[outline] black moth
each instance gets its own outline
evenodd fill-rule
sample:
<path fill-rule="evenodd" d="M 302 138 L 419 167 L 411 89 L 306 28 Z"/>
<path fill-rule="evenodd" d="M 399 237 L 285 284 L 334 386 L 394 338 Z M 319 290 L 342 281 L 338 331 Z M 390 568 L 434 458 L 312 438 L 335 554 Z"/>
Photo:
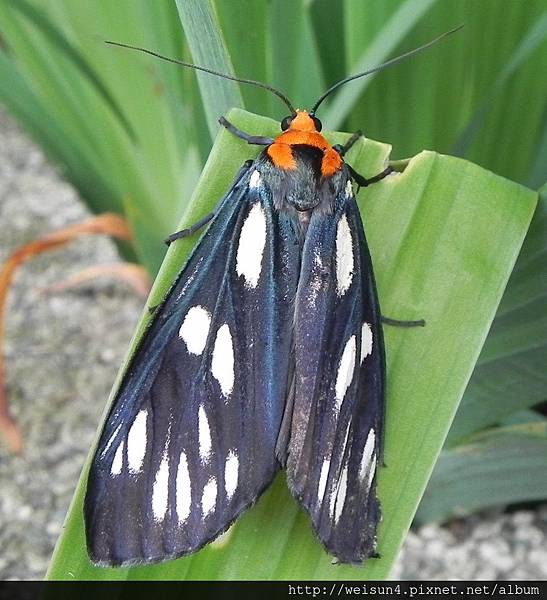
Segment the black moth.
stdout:
<path fill-rule="evenodd" d="M 126 371 L 103 429 L 90 470 L 84 509 L 88 552 L 94 564 L 118 566 L 160 562 L 195 552 L 225 531 L 238 516 L 258 499 L 280 468 L 285 468 L 290 491 L 310 516 L 314 530 L 328 552 L 342 562 L 358 563 L 376 555 L 376 531 L 381 512 L 375 491 L 377 468 L 381 464 L 385 389 L 385 367 L 381 319 L 371 261 L 351 181 L 362 187 L 381 180 L 391 172 L 389 168 L 367 180 L 345 163 L 343 156 L 359 136 L 352 136 L 345 145 L 332 147 L 320 133 L 321 124 L 314 113 L 326 96 L 346 82 L 396 62 L 435 43 L 438 39 L 366 72 L 348 78 L 332 86 L 309 111 L 295 111 L 285 95 L 264 84 L 241 79 L 269 89 L 283 100 L 291 112 L 280 124 L 284 132 L 274 139 L 248 135 L 221 118 L 221 124 L 248 143 L 266 146 L 257 159 L 247 161 L 214 212 L 191 228 L 169 237 L 169 242 L 210 224 L 155 315 Z M 396 324 L 424 324 L 387 320 Z"/>

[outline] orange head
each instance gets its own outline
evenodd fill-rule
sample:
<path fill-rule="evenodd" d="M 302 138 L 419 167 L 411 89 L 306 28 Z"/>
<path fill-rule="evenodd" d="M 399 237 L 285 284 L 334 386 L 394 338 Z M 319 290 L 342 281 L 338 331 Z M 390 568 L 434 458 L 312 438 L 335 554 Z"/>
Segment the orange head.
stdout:
<path fill-rule="evenodd" d="M 322 128 L 322 123 L 315 115 L 303 110 L 299 110 L 297 109 L 294 114 L 286 117 L 281 121 L 281 129 L 285 131 L 320 132 Z"/>
<path fill-rule="evenodd" d="M 283 131 L 265 151 L 275 166 L 283 170 L 294 170 L 298 167 L 293 150 L 295 146 L 307 146 L 317 149 L 322 153 L 321 168 L 321 175 L 325 177 L 331 176 L 339 170 L 343 162 L 341 156 L 329 143 L 320 132 L 322 128 L 321 121 L 311 112 L 296 109 L 291 115 L 284 118 L 280 124 Z"/>

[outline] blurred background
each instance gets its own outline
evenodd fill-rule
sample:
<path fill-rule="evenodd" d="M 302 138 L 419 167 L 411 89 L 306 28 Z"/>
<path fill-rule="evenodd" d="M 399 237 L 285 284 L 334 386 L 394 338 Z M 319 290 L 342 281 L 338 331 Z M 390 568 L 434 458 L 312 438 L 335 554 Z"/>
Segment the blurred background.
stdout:
<path fill-rule="evenodd" d="M 133 239 L 78 236 L 70 246 L 35 258 L 19 272 L 9 295 L 5 324 L 6 402 L 24 437 L 24 452 L 19 455 L 0 445 L 0 578 L 42 578 L 118 367 L 145 300 L 140 290 L 159 268 L 165 249 L 161 242 L 182 217 L 217 130 L 216 118 L 233 105 L 278 119 L 285 113 L 276 98 L 260 90 L 218 81 L 133 53 L 104 45 L 105 38 L 142 46 L 175 57 L 269 83 L 285 91 L 298 107 L 309 107 L 331 83 L 424 43 L 463 22 L 466 28 L 421 56 L 345 87 L 319 110 L 324 129 L 363 130 L 368 137 L 391 143 L 395 159 L 411 156 L 425 148 L 460 156 L 533 189 L 540 189 L 547 180 L 547 0 L 340 0 L 162 0 L 152 3 L 145 0 L 0 0 L 0 260 L 5 260 L 18 246 L 102 212 L 118 213 L 125 221 Z M 521 254 L 427 490 L 393 577 L 422 578 L 547 578 L 547 310 L 547 218 L 544 200 L 539 206 Z M 103 275 L 73 289 L 53 293 L 50 287 L 91 267 Z M 142 265 L 142 271 L 110 269 L 116 263 Z"/>

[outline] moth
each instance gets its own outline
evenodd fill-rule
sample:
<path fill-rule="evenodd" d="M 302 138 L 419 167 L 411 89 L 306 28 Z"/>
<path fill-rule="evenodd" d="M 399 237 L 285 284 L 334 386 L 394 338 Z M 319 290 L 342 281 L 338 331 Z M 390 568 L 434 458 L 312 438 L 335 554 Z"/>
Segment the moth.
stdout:
<path fill-rule="evenodd" d="M 310 517 L 313 528 L 327 551 L 341 562 L 358 563 L 376 555 L 376 532 L 381 512 L 375 489 L 378 469 L 381 464 L 386 381 L 382 323 L 371 259 L 353 187 L 376 184 L 392 172 L 390 167 L 368 179 L 355 171 L 343 158 L 361 134 L 352 135 L 344 145 L 331 146 L 324 136 L 316 111 L 325 98 L 341 85 L 396 62 L 435 43 L 439 39 L 363 73 L 346 78 L 329 88 L 309 111 L 295 109 L 284 94 L 263 83 L 226 77 L 266 88 L 276 94 L 290 110 L 276 139 L 247 134 L 221 117 L 220 124 L 246 142 L 265 147 L 258 157 L 245 163 L 215 210 L 192 227 L 169 236 L 170 242 L 208 226 L 153 318 L 126 370 L 105 423 L 90 468 L 84 510 L 88 555 L 98 565 L 120 566 L 160 562 L 195 552 L 226 530 L 242 512 L 254 504 L 281 468 L 285 469 L 289 490 Z M 423 321 L 401 322 L 387 320 L 394 324 L 423 325 Z M 181 63 L 217 75 L 221 73 Z"/>

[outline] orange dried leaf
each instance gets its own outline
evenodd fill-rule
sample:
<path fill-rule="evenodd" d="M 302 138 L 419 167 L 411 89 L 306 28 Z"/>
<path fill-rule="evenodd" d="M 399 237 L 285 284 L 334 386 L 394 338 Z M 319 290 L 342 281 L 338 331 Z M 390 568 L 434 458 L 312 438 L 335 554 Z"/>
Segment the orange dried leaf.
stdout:
<path fill-rule="evenodd" d="M 61 281 L 45 287 L 42 291 L 46 293 L 58 293 L 67 290 L 94 279 L 107 277 L 124 282 L 130 286 L 136 294 L 146 298 L 150 291 L 152 283 L 146 269 L 140 265 L 126 262 L 102 265 L 94 265 L 83 269 L 71 276 Z"/>

